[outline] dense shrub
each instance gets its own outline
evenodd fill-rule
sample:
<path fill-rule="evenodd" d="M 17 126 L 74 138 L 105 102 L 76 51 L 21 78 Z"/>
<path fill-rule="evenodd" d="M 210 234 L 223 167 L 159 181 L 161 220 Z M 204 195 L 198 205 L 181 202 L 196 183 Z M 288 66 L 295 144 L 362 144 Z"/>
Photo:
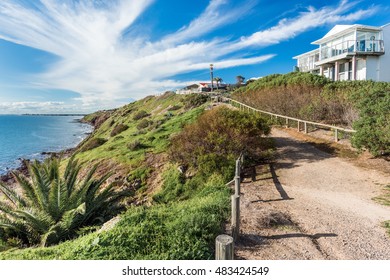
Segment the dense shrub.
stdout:
<path fill-rule="evenodd" d="M 266 121 L 260 117 L 235 110 L 231 110 L 225 107 L 221 107 L 206 112 L 193 124 L 186 126 L 182 132 L 172 138 L 171 147 L 169 151 L 171 159 L 182 164 L 188 165 L 197 169 L 202 173 L 209 174 L 216 172 L 223 174 L 226 178 L 230 178 L 234 169 L 234 159 L 238 157 L 242 151 L 248 154 L 253 154 L 262 149 L 262 135 L 266 135 L 270 132 L 270 128 Z"/>
<path fill-rule="evenodd" d="M 81 148 L 81 150 L 82 152 L 94 149 L 104 144 L 107 140 L 102 138 L 98 138 L 98 137 L 96 138 L 92 138 L 87 141 Z"/>
<path fill-rule="evenodd" d="M 134 120 L 139 120 L 148 116 L 150 115 L 146 112 L 147 111 L 141 110 L 134 114 L 133 119 Z"/>
<path fill-rule="evenodd" d="M 197 107 L 207 102 L 208 100 L 208 96 L 203 94 L 192 94 L 185 96 L 185 97 L 183 101 L 185 108 L 186 109 Z"/>
<path fill-rule="evenodd" d="M 379 91 L 374 89 L 361 93 L 362 96 L 358 105 L 360 112 L 360 116 L 359 120 L 355 122 L 353 127 L 357 130 L 352 139 L 352 143 L 358 148 L 366 148 L 375 156 L 387 154 L 390 154 L 390 90 L 384 91 Z"/>
<path fill-rule="evenodd" d="M 110 135 L 112 137 L 117 135 L 128 129 L 128 126 L 124 124 L 119 124 L 115 126 L 111 132 Z"/>
<path fill-rule="evenodd" d="M 140 130 L 148 127 L 152 122 L 150 120 L 144 119 L 140 121 L 138 125 L 137 123 L 137 129 Z"/>

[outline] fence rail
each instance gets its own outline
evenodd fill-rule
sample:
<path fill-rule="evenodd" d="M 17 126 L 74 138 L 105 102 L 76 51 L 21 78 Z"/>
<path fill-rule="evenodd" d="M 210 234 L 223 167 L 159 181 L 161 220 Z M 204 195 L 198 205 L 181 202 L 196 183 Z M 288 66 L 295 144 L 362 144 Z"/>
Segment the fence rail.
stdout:
<path fill-rule="evenodd" d="M 335 133 L 335 142 L 339 142 L 339 132 L 341 131 L 347 133 L 355 133 L 356 131 L 354 130 L 326 124 L 309 121 L 296 118 L 282 115 L 269 112 L 257 109 L 245 104 L 230 98 L 223 97 L 223 101 L 227 102 L 233 106 L 237 107 L 241 110 L 248 110 L 248 112 L 252 111 L 257 112 L 268 115 L 272 117 L 276 118 L 276 120 L 280 119 L 284 119 L 288 128 L 289 124 L 289 121 L 295 121 L 298 123 L 297 127 L 299 132 L 301 129 L 301 122 L 303 125 L 303 131 L 308 134 L 308 124 L 314 126 L 314 127 L 332 129 Z"/>
<path fill-rule="evenodd" d="M 224 235 L 219 235 L 216 239 L 216 243 L 215 256 L 217 260 L 224 260 L 228 259 L 232 261 L 234 253 L 234 242 L 239 238 L 240 226 L 240 197 L 241 173 L 242 167 L 244 163 L 244 155 L 242 152 L 236 161 L 235 166 L 235 174 L 234 179 L 226 184 L 228 187 L 234 183 L 234 193 L 231 197 L 231 232 L 232 236 Z"/>

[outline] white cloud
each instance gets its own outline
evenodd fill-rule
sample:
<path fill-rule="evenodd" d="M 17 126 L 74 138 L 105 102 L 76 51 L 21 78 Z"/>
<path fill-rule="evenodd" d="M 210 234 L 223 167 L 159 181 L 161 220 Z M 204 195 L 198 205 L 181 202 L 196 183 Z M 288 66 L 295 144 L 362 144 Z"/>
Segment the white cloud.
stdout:
<path fill-rule="evenodd" d="M 33 78 L 35 87 L 65 89 L 80 93 L 80 98 L 86 107 L 99 102 L 106 105 L 125 98 L 138 98 L 178 86 L 185 85 L 184 81 L 174 81 L 171 77 L 179 74 L 207 68 L 210 63 L 214 63 L 219 69 L 244 65 L 261 63 L 272 58 L 275 54 L 265 54 L 253 57 L 239 57 L 236 52 L 252 47 L 264 47 L 292 38 L 298 34 L 322 25 L 344 21 L 353 21 L 371 14 L 376 8 L 354 11 L 356 2 L 343 1 L 336 7 L 323 7 L 317 10 L 311 7 L 294 18 L 285 18 L 273 27 L 236 40 L 228 38 L 214 38 L 204 39 L 204 35 L 233 22 L 246 15 L 253 6 L 254 1 L 247 1 L 239 6 L 232 8 L 228 0 L 211 0 L 204 12 L 177 31 L 154 42 L 147 40 L 136 32 L 128 32 L 128 37 L 123 37 L 124 32 L 136 27 L 132 24 L 154 2 L 150 0 L 121 0 L 105 1 L 41 0 L 32 5 L 24 0 L 1 0 L 0 5 L 0 38 L 9 41 L 49 52 L 58 56 L 58 61 L 51 65 L 47 71 Z"/>
<path fill-rule="evenodd" d="M 339 24 L 346 22 L 355 21 L 373 14 L 377 9 L 376 7 L 372 7 L 366 10 L 360 10 L 353 12 L 349 12 L 358 2 L 349 2 L 344 0 L 336 7 L 326 6 L 317 10 L 312 7 L 307 8 L 307 11 L 300 13 L 297 17 L 288 19 L 288 18 L 281 19 L 278 24 L 268 29 L 257 32 L 247 37 L 242 37 L 239 43 L 234 46 L 236 48 L 242 48 L 248 46 L 266 46 L 279 43 L 282 41 L 290 39 L 313 28 L 327 24 Z"/>

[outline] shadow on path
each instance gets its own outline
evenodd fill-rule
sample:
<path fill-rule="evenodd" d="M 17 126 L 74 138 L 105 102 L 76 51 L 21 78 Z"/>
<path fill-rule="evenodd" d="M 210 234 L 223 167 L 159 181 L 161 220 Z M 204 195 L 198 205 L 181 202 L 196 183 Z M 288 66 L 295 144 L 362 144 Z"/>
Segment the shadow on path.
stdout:
<path fill-rule="evenodd" d="M 274 183 L 276 188 L 280 195 L 283 201 L 284 200 L 289 200 L 291 199 L 288 195 L 286 191 L 284 190 L 282 185 L 278 179 L 278 176 L 276 174 L 275 169 L 273 165 L 274 164 L 270 164 L 270 170 L 272 177 L 272 179 Z"/>

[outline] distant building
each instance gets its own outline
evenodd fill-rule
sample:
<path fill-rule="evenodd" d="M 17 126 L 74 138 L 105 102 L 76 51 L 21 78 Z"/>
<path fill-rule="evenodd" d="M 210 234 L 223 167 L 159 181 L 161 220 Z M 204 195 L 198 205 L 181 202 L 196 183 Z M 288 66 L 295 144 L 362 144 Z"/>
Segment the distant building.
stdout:
<path fill-rule="evenodd" d="M 177 89 L 176 92 L 178 94 L 184 94 L 199 93 L 203 93 L 210 92 L 213 84 L 205 82 L 199 82 L 201 83 L 192 84 L 185 87 L 181 89 Z M 220 89 L 226 89 L 228 85 L 224 84 L 218 84 L 218 88 L 216 82 L 214 82 L 213 85 L 213 90 Z"/>
<path fill-rule="evenodd" d="M 322 38 L 311 43 L 319 46 L 319 48 L 293 57 L 297 60 L 297 67 L 299 71 L 313 73 L 325 76 L 335 81 L 342 80 L 369 80 L 390 82 L 390 48 L 386 55 L 385 46 L 390 47 L 390 23 L 380 27 L 368 26 L 356 24 L 354 25 L 337 25 L 332 29 Z"/>

